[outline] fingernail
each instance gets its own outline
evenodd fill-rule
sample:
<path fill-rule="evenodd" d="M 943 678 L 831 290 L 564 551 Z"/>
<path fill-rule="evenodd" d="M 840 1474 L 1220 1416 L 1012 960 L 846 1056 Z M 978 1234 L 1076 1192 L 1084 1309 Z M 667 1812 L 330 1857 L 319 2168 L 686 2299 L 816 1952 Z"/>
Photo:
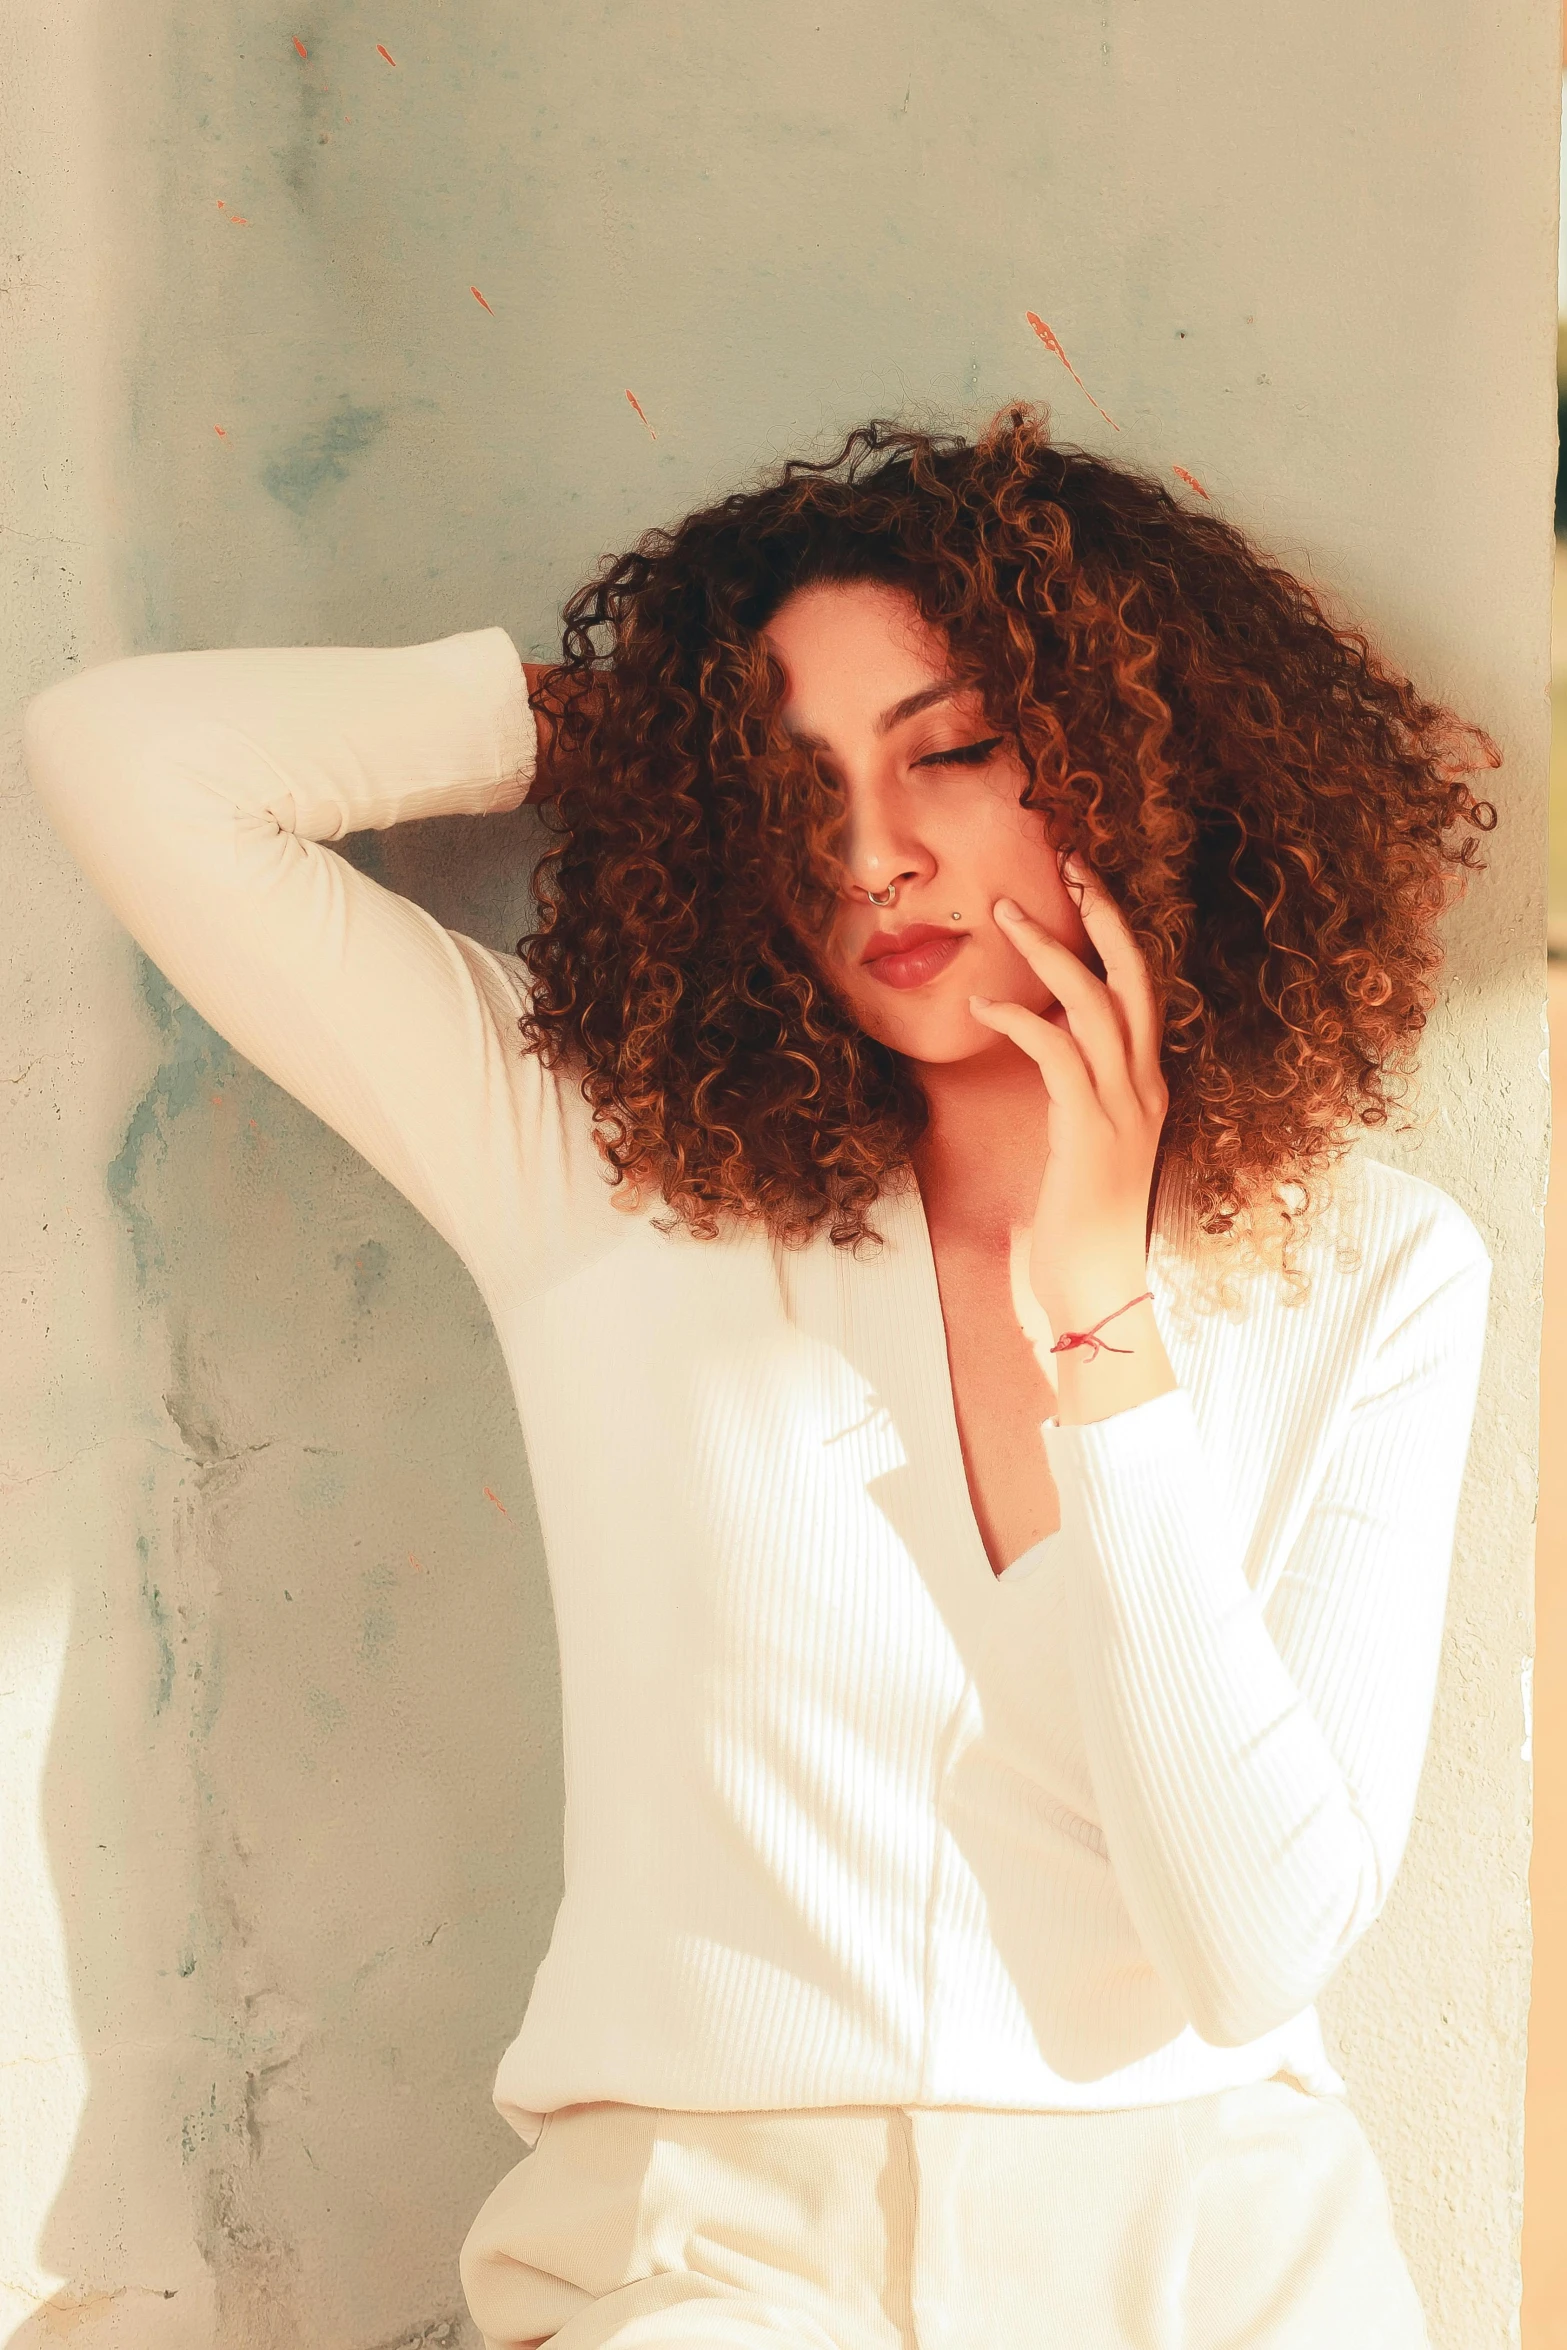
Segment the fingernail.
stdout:
<path fill-rule="evenodd" d="M 1003 918 L 1011 920 L 1019 920 L 1023 918 L 1020 906 L 1008 897 L 1002 897 L 995 902 L 994 911 Z"/>
<path fill-rule="evenodd" d="M 981 1010 L 990 1008 L 992 999 L 976 994 L 971 994 L 969 999 L 972 1010 Z"/>

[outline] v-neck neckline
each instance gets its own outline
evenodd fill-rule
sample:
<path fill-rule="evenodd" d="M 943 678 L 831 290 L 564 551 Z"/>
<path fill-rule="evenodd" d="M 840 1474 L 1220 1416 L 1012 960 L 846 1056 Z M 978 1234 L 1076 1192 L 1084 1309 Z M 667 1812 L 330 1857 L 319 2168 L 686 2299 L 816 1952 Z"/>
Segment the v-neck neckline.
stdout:
<path fill-rule="evenodd" d="M 923 1287 L 926 1317 L 934 1332 L 934 1347 L 922 1350 L 922 1369 L 928 1369 L 934 1414 L 945 1455 L 944 1473 L 953 1490 L 954 1516 L 962 1523 L 970 1552 L 987 1582 L 996 1588 L 1009 1581 L 1023 1582 L 1042 1561 L 1044 1552 L 1062 1536 L 1059 1524 L 998 1571 L 993 1565 L 980 1528 L 959 1432 L 945 1317 L 928 1218 L 918 1180 L 910 1168 L 904 1185 L 883 1195 L 883 1206 L 896 1202 L 898 1213 L 907 1218 L 918 1262 L 917 1277 Z M 1151 1262 L 1162 1231 L 1169 1167 L 1161 1168 L 1149 1244 L 1149 1286 L 1158 1292 Z"/>
<path fill-rule="evenodd" d="M 1058 1535 L 1057 1527 L 998 1572 L 993 1565 L 978 1521 L 959 1430 L 945 1318 L 928 1219 L 918 1182 L 910 1169 L 906 1183 L 896 1194 L 883 1194 L 883 1206 L 896 1199 L 898 1214 L 907 1219 L 909 1242 L 907 1256 L 911 1277 L 920 1285 L 923 1318 L 931 1333 L 931 1344 L 919 1349 L 920 1369 L 927 1382 L 932 1413 L 943 1455 L 942 1474 L 951 1489 L 954 1518 L 961 1523 L 969 1553 L 988 1585 L 998 1586 Z"/>

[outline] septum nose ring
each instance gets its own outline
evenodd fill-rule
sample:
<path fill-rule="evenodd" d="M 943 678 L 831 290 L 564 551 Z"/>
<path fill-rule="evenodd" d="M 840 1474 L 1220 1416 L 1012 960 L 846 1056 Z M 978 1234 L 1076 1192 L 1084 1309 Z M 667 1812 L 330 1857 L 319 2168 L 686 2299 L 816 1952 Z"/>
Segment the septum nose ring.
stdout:
<path fill-rule="evenodd" d="M 879 907 L 890 906 L 896 902 L 899 885 L 895 882 L 890 884 L 884 893 L 879 894 L 867 891 L 867 903 Z M 961 912 L 953 909 L 949 918 L 956 923 L 961 920 Z"/>

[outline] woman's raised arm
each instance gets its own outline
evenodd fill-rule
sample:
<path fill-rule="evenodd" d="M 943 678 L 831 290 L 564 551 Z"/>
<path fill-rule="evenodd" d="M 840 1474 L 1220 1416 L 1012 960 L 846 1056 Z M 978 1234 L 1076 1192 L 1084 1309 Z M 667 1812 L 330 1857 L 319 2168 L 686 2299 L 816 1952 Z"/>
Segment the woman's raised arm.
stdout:
<path fill-rule="evenodd" d="M 180 992 L 230 1043 L 351 1142 L 421 1210 L 484 1282 L 485 1266 L 515 1244 L 536 1063 L 522 1054 L 516 1023 L 522 1006 L 517 966 L 460 936 L 356 870 L 324 844 L 419 817 L 508 812 L 526 799 L 537 770 L 537 738 L 524 671 L 510 640 L 498 627 L 403 649 L 237 649 L 146 656 L 97 667 L 45 690 L 24 714 L 27 768 L 58 829 L 106 903 Z"/>

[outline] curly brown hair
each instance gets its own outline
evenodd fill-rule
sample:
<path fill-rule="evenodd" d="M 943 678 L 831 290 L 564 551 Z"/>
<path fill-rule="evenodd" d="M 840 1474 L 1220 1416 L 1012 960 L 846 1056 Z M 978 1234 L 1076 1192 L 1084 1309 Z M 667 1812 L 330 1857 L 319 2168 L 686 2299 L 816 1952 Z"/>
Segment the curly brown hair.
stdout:
<path fill-rule="evenodd" d="M 1015 748 L 1055 843 L 1079 853 L 1119 903 L 1147 959 L 1164 1015 L 1165 1155 L 1185 1162 L 1201 1227 L 1220 1234 L 1283 1181 L 1310 1187 L 1361 1127 L 1383 1123 L 1433 1001 L 1438 918 L 1463 886 L 1496 812 L 1464 779 L 1501 761 L 1489 736 L 1428 699 L 1229 522 L 1182 506 L 1159 482 L 1050 440 L 1046 413 L 1022 402 L 1003 410 L 976 440 L 873 420 L 822 461 L 797 460 L 607 562 L 565 605 L 562 660 L 536 686 L 562 780 L 536 881 L 541 927 L 518 944 L 533 979 L 526 1043 L 579 1076 L 607 1166 L 637 1194 L 655 1185 L 681 1223 L 705 1236 L 740 1214 L 797 1243 L 826 1223 L 836 1244 L 860 1241 L 879 1191 L 906 1174 L 927 1110 L 913 1070 L 854 1024 L 812 955 L 840 903 L 842 802 L 829 772 L 782 727 L 785 674 L 761 633 L 782 600 L 808 582 L 872 581 L 905 589 Z"/>

